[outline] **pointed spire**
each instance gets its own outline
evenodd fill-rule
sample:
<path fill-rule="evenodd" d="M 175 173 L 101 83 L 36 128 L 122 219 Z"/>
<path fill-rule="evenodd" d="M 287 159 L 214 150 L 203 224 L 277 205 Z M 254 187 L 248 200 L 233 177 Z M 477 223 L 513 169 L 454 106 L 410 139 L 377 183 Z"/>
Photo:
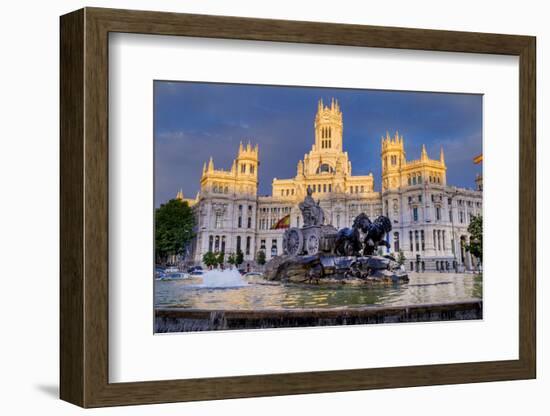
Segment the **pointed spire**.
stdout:
<path fill-rule="evenodd" d="M 440 151 L 440 162 L 441 164 L 445 164 L 445 160 L 443 146 L 441 146 Z"/>
<path fill-rule="evenodd" d="M 184 197 L 182 189 L 180 188 L 181 189 L 177 192 L 176 199 L 177 199 L 181 201 L 185 198 Z"/>
<path fill-rule="evenodd" d="M 243 151 L 243 145 L 242 140 L 239 145 L 239 153 L 240 155 Z"/>
<path fill-rule="evenodd" d="M 207 169 L 207 165 L 205 161 L 203 164 L 203 175 L 206 171 Z"/>
<path fill-rule="evenodd" d="M 208 171 L 214 171 L 214 164 L 212 156 L 211 156 L 209 160 L 208 169 Z"/>
<path fill-rule="evenodd" d="M 428 157 L 425 145 L 424 143 L 422 146 L 421 160 L 427 160 L 428 158 Z"/>

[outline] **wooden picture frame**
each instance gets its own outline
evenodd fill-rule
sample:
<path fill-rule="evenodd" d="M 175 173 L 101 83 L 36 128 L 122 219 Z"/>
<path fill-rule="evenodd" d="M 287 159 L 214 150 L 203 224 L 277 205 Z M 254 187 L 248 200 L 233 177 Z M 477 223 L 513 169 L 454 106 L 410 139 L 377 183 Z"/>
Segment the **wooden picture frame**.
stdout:
<path fill-rule="evenodd" d="M 428 30 L 169 13 L 90 8 L 86 8 L 62 16 L 60 22 L 61 37 L 60 42 L 61 85 L 60 98 L 61 170 L 60 325 L 60 395 L 62 399 L 83 407 L 91 407 L 313 393 L 536 378 L 536 258 L 536 187 L 535 98 L 536 46 L 535 37 L 508 35 Z M 108 67 L 108 34 L 114 32 L 319 44 L 510 55 L 518 56 L 520 69 L 519 113 L 520 125 L 519 158 L 520 162 L 519 253 L 519 359 L 515 360 L 348 370 L 124 383 L 109 383 L 108 372 Z"/>

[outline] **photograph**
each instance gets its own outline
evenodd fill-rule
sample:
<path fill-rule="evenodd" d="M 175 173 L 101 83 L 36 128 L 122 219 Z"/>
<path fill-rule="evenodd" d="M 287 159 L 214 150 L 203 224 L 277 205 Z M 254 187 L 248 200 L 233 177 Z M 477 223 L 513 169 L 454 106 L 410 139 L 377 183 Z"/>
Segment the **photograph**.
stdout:
<path fill-rule="evenodd" d="M 219 330 L 279 328 L 483 319 L 482 288 L 483 184 L 482 177 L 483 95 L 476 94 L 193 82 L 155 80 L 154 87 L 154 199 L 155 248 L 154 293 L 155 333 Z"/>

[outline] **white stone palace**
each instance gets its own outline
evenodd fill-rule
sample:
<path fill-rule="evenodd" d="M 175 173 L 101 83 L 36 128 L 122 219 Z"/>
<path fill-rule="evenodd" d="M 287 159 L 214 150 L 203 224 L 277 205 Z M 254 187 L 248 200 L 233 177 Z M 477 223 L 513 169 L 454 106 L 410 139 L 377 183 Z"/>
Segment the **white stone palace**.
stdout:
<path fill-rule="evenodd" d="M 374 178 L 372 173 L 355 177 L 343 141 L 343 118 L 338 102 L 333 99 L 328 107 L 319 101 L 314 123 L 315 139 L 311 149 L 297 164 L 296 177 L 287 179 L 273 179 L 271 196 L 258 196 L 258 171 L 260 163 L 258 146 L 240 144 L 236 158 L 229 170 L 216 169 L 212 158 L 204 164 L 199 191 L 195 199 L 186 199 L 180 190 L 176 198 L 186 201 L 193 207 L 196 217 L 196 236 L 190 249 L 187 261 L 199 264 L 207 251 L 233 253 L 240 249 L 244 255 L 244 268 L 252 268 L 259 250 L 265 251 L 267 260 L 282 253 L 282 238 L 285 227 L 300 227 L 301 215 L 298 205 L 304 198 L 309 186 L 325 212 L 325 221 L 338 228 L 349 227 L 356 216 L 363 212 L 373 219 L 382 213 L 391 219 L 393 227 L 389 237 L 393 252 L 404 251 L 407 269 L 419 271 L 452 270 L 472 270 L 478 263 L 463 247 L 469 240 L 467 229 L 472 216 L 482 214 L 482 191 L 449 186 L 446 180 L 446 165 L 442 148 L 438 159 L 430 159 L 423 145 L 419 160 L 407 160 L 404 148 L 404 138 L 397 133 L 392 137 L 388 134 L 381 139 L 382 192 L 374 192 Z"/>

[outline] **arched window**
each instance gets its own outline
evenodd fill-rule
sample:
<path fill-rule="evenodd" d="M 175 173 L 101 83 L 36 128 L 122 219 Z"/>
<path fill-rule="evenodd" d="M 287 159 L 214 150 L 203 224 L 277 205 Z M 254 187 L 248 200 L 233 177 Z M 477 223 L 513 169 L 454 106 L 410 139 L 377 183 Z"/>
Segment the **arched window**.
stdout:
<path fill-rule="evenodd" d="M 329 127 L 329 132 L 328 137 L 331 138 L 331 127 Z"/>
<path fill-rule="evenodd" d="M 319 165 L 316 172 L 317 174 L 322 173 L 333 173 L 334 171 L 334 170 L 330 165 L 326 163 L 323 163 Z"/>
<path fill-rule="evenodd" d="M 398 252 L 400 249 L 399 238 L 399 234 L 398 232 L 394 232 L 393 236 L 394 240 L 394 252 Z"/>
<path fill-rule="evenodd" d="M 209 236 L 209 247 L 208 251 L 211 252 L 212 252 L 213 248 L 213 236 L 211 236 L 213 235 Z"/>
<path fill-rule="evenodd" d="M 237 252 L 241 250 L 241 236 L 237 236 L 236 241 L 236 250 Z"/>

